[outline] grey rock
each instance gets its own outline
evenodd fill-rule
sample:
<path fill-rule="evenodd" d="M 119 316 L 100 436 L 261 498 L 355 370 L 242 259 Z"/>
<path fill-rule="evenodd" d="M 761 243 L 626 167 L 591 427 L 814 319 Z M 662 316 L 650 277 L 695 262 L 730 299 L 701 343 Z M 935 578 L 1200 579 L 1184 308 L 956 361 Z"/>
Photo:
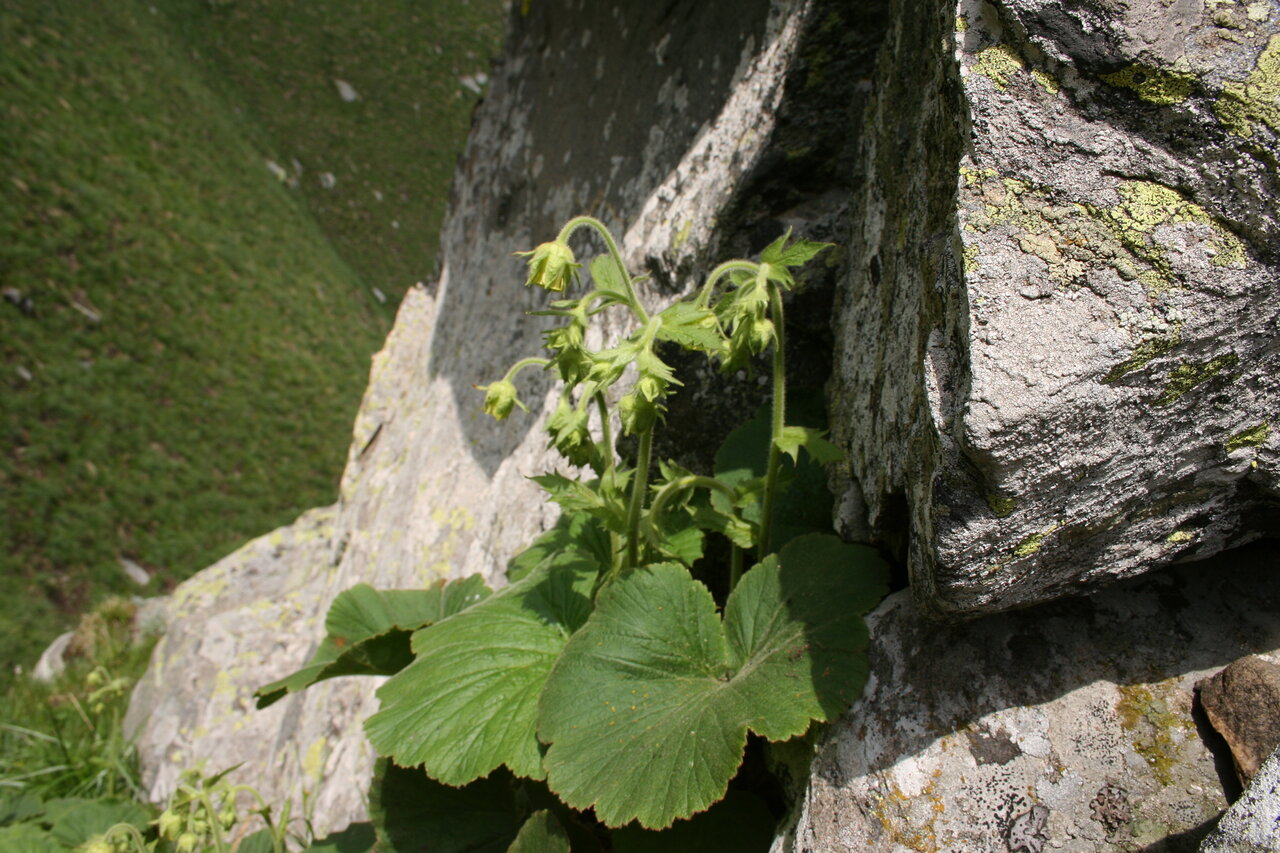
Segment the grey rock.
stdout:
<path fill-rule="evenodd" d="M 1261 657 L 1251 656 L 1233 662 L 1220 672 L 1196 685 L 1201 704 L 1210 722 L 1229 745 L 1241 785 L 1248 786 L 1263 762 L 1280 746 L 1280 666 Z"/>
<path fill-rule="evenodd" d="M 66 668 L 65 656 L 74 636 L 74 632 L 65 632 L 54 639 L 46 649 L 41 654 L 31 673 L 31 678 L 37 681 L 48 683 L 54 681 Z"/>
<path fill-rule="evenodd" d="M 334 79 L 335 86 L 342 101 L 347 102 L 353 102 L 361 98 L 355 88 L 347 81 L 340 79 Z"/>
<path fill-rule="evenodd" d="M 849 450 L 850 468 L 838 476 L 840 527 L 849 537 L 879 542 L 905 558 L 920 606 L 938 615 L 965 615 L 1024 606 L 1242 544 L 1277 528 L 1280 487 L 1280 376 L 1278 268 L 1277 75 L 1280 17 L 1269 3 L 1265 15 L 1225 30 L 1205 4 L 1160 0 L 1102 3 L 1017 0 L 914 3 L 896 0 L 862 126 L 848 272 L 837 303 L 835 372 L 831 396 L 834 435 Z"/>
<path fill-rule="evenodd" d="M 407 292 L 385 347 L 374 359 L 335 506 L 306 513 L 292 525 L 260 538 L 181 585 L 164 607 L 167 630 L 131 703 L 128 725 L 137 736 L 144 788 L 154 800 L 167 796 L 183 768 L 204 760 L 211 771 L 239 763 L 234 779 L 255 785 L 269 802 L 306 799 L 319 835 L 364 815 L 368 777 L 374 757 L 359 724 L 374 711 L 376 679 L 336 679 L 259 711 L 253 709 L 252 691 L 299 668 L 319 640 L 328 604 L 338 592 L 361 581 L 396 589 L 477 573 L 500 585 L 507 560 L 556 518 L 526 476 L 554 465 L 540 424 L 557 402 L 554 389 L 537 377 L 521 391 L 535 415 L 498 424 L 483 415 L 475 385 L 494 379 L 519 357 L 539 351 L 544 322 L 526 313 L 544 306 L 546 295 L 523 288 L 521 262 L 511 254 L 548 239 L 575 213 L 595 212 L 618 233 L 630 267 L 650 270 L 654 284 L 640 299 L 655 310 L 708 269 L 736 194 L 765 158 L 801 36 L 816 28 L 810 5 L 797 2 L 684 3 L 670 16 L 651 4 L 583 4 L 557 0 L 532 4 L 526 17 L 515 6 L 505 59 L 493 72 L 455 176 L 436 282 Z M 612 320 L 603 332 L 607 340 L 629 330 Z M 593 32 L 590 51 L 580 49 L 583 31 Z"/>
<path fill-rule="evenodd" d="M 1202 853 L 1280 853 L 1280 752 L 1276 752 L 1266 761 L 1242 796 L 1227 812 L 1199 848 Z"/>
<path fill-rule="evenodd" d="M 1273 653 L 1280 648 L 1280 577 L 1274 572 L 1280 546 L 1268 543 L 1081 597 L 944 627 L 924 617 L 906 592 L 894 593 L 871 617 L 870 677 L 863 697 L 843 719 L 831 726 L 820 744 L 796 824 L 774 848 L 779 853 L 883 853 L 928 850 L 968 853 L 1192 850 L 1227 805 L 1220 773 L 1193 713 L 1193 685 L 1244 651 Z"/>
<path fill-rule="evenodd" d="M 132 582 L 139 586 L 145 586 L 150 583 L 151 577 L 149 573 L 140 565 L 135 561 L 126 557 L 119 557 L 118 560 L 124 573 Z"/>

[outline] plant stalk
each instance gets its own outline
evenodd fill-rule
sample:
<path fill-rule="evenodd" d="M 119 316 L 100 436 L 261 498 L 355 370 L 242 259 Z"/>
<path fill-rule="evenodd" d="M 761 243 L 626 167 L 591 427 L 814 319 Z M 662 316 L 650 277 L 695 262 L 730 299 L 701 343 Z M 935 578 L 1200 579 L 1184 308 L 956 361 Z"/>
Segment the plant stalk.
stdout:
<path fill-rule="evenodd" d="M 781 454 L 779 443 L 785 426 L 786 388 L 785 361 L 785 338 L 783 308 L 780 290 L 776 283 L 768 281 L 771 315 L 775 329 L 773 361 L 773 391 L 770 445 L 767 465 L 758 550 L 758 560 L 763 560 L 771 551 L 773 516 Z"/>
<path fill-rule="evenodd" d="M 741 577 L 743 571 L 744 555 L 743 550 L 736 545 L 732 545 L 730 571 L 729 591 L 732 592 L 737 585 Z"/>
<path fill-rule="evenodd" d="M 625 286 L 629 305 L 641 323 L 648 323 L 649 316 L 639 301 L 634 290 L 631 278 L 626 268 L 619 249 L 613 237 L 604 224 L 594 217 L 584 215 L 573 218 L 562 228 L 557 238 L 557 242 L 566 243 L 573 232 L 580 227 L 590 227 L 601 235 L 611 256 L 616 264 Z"/>
<path fill-rule="evenodd" d="M 754 273 L 758 273 L 758 266 L 751 262 L 743 260 L 730 260 L 720 264 L 712 270 L 700 291 L 695 304 L 700 308 L 708 308 L 714 287 L 718 280 L 731 271 L 738 270 Z"/>
<path fill-rule="evenodd" d="M 629 570 L 636 568 L 639 560 L 640 519 L 648 485 L 648 476 L 651 459 L 654 427 L 641 432 L 632 492 L 628 509 L 627 528 L 627 557 L 625 568 Z"/>

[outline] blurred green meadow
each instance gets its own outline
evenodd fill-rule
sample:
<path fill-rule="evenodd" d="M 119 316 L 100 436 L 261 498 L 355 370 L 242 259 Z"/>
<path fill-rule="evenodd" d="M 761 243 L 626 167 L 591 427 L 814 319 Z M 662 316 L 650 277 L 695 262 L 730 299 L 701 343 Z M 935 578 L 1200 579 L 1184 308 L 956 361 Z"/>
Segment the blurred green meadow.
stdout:
<path fill-rule="evenodd" d="M 44 645 L 108 595 L 154 595 L 311 506 L 332 503 L 372 353 L 381 345 L 403 291 L 432 274 L 449 179 L 505 24 L 500 0 L 432 2 L 137 0 L 8 0 L 0 15 L 0 430 L 0 682 L 17 666 L 30 667 Z M 124 561 L 150 573 L 145 587 L 127 579 Z"/>

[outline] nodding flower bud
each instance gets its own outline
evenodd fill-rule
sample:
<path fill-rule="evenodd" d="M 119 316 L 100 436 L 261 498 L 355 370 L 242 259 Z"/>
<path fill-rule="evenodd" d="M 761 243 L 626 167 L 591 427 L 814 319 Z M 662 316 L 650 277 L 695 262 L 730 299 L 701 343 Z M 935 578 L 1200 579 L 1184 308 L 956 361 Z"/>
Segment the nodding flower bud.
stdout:
<path fill-rule="evenodd" d="M 179 853 L 193 853 L 198 845 L 200 840 L 196 834 L 191 832 L 186 832 L 179 836 L 176 842 L 176 848 Z"/>
<path fill-rule="evenodd" d="M 518 404 L 524 410 L 524 406 L 518 399 L 517 390 L 513 383 L 504 379 L 492 383 L 487 386 L 477 386 L 478 390 L 482 390 L 486 392 L 484 403 L 484 411 L 498 420 L 504 420 Z"/>
<path fill-rule="evenodd" d="M 654 402 L 646 399 L 634 389 L 619 400 L 618 408 L 623 429 L 628 434 L 637 434 L 645 431 L 652 427 L 659 414 L 659 406 Z"/>
<path fill-rule="evenodd" d="M 530 252 L 517 252 L 517 256 L 528 257 L 529 275 L 525 286 L 536 285 L 553 292 L 563 292 L 571 277 L 576 277 L 576 271 L 581 267 L 568 245 L 557 241 L 542 244 Z"/>
<path fill-rule="evenodd" d="M 183 827 L 184 822 L 182 816 L 172 811 L 165 811 L 160 816 L 157 822 L 160 837 L 169 840 L 175 839 L 180 833 Z"/>

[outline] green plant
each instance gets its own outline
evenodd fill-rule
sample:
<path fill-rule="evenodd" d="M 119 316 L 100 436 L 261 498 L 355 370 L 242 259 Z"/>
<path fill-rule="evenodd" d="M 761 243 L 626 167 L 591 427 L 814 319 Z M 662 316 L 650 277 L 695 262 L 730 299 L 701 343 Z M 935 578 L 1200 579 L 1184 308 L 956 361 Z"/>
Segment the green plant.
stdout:
<path fill-rule="evenodd" d="M 790 485 L 815 481 L 806 472 L 841 455 L 814 427 L 788 424 L 782 291 L 794 285 L 792 270 L 814 257 L 826 245 L 782 237 L 762 251 L 759 262 L 733 260 L 717 265 L 694 295 L 651 315 L 642 304 L 612 236 L 597 219 L 577 217 L 553 240 L 528 253 L 529 283 L 562 294 L 581 276 L 569 239 L 579 227 L 596 232 L 608 250 L 588 264 L 592 287 L 581 297 L 555 300 L 546 312 L 560 323 L 544 334 L 550 357 L 524 358 L 485 390 L 484 410 L 500 419 L 522 407 L 516 381 L 529 368 L 553 371 L 564 385 L 547 425 L 551 446 L 588 477 L 551 473 L 533 478 L 563 510 L 559 524 L 510 562 L 507 587 L 492 593 L 475 577 L 426 589 L 381 592 L 362 585 L 337 596 L 326 620 L 328 636 L 305 670 L 260 690 L 260 707 L 323 678 L 360 673 L 393 675 L 378 692 L 382 708 L 365 723 L 374 748 L 389 758 L 374 783 L 374 809 L 389 849 L 398 849 L 395 826 L 412 825 L 419 837 L 463 836 L 454 849 L 593 849 L 603 844 L 625 850 L 634 835 L 585 830 L 582 814 L 590 809 L 603 827 L 659 830 L 693 816 L 733 824 L 755 808 L 737 796 L 725 799 L 751 731 L 770 742 L 793 738 L 848 707 L 866 678 L 864 613 L 886 592 L 886 567 L 873 550 L 821 532 L 830 522 L 779 511 L 779 495 Z M 661 462 L 651 483 L 653 434 L 679 381 L 659 353 L 663 343 L 702 353 L 732 372 L 771 351 L 772 403 L 769 413 L 729 435 L 709 476 Z M 592 316 L 611 309 L 631 315 L 635 330 L 613 347 L 593 351 L 584 341 Z M 706 574 L 707 535 L 721 535 L 730 542 L 723 608 L 693 570 Z M 637 456 L 630 466 L 614 453 L 614 413 L 623 433 L 636 437 Z M 480 817 L 496 800 L 511 802 L 503 821 Z M 459 830 L 434 815 L 446 813 L 477 830 Z M 418 804 L 421 815 L 405 811 L 406 799 Z"/>

